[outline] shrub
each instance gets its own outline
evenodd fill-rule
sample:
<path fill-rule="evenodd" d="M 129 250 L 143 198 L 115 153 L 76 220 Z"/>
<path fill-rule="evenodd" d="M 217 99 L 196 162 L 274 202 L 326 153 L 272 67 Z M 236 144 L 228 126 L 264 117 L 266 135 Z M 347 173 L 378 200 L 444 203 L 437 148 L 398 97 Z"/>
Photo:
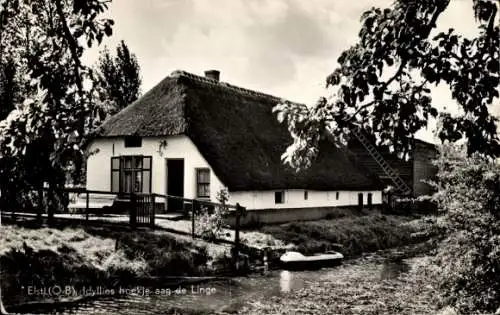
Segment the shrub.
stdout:
<path fill-rule="evenodd" d="M 467 157 L 461 148 L 453 147 L 445 147 L 437 163 L 438 167 L 438 180 L 434 184 L 438 190 L 434 197 L 443 215 L 437 223 L 446 231 L 447 236 L 440 246 L 433 262 L 437 266 L 433 266 L 440 302 L 444 304 L 450 304 L 462 313 L 469 314 L 476 312 L 493 312 L 500 307 L 500 282 L 497 275 L 500 270 L 500 171 L 499 167 L 495 162 L 479 156 Z"/>
<path fill-rule="evenodd" d="M 195 224 L 195 233 L 199 235 L 203 239 L 207 240 L 212 241 L 216 239 L 221 236 L 224 225 L 224 219 L 229 211 L 226 205 L 229 198 L 227 190 L 222 190 L 217 194 L 217 199 L 220 205 L 214 207 L 213 211 L 208 211 L 209 209 L 205 208 L 199 216 L 197 216 Z"/>

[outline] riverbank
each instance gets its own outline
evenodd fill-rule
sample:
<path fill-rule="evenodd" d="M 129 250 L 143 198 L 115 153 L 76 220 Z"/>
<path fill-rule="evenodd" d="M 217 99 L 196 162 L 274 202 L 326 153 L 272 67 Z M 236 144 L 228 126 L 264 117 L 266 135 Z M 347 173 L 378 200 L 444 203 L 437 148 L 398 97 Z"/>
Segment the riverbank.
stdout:
<path fill-rule="evenodd" d="M 0 241 L 0 258 L 2 265 L 2 289 L 3 301 L 6 306 L 46 300 L 54 297 L 42 292 L 33 294 L 34 288 L 47 288 L 57 286 L 68 286 L 76 290 L 86 287 L 106 289 L 120 287 L 130 287 L 138 284 L 146 286 L 174 286 L 180 277 L 193 276 L 203 277 L 216 275 L 229 268 L 230 246 L 210 243 L 163 231 L 141 230 L 134 231 L 127 228 L 61 226 L 57 228 L 31 226 L 3 225 Z M 371 214 L 363 216 L 349 217 L 328 220 L 292 223 L 276 226 L 265 226 L 257 231 L 244 231 L 243 244 L 260 247 L 296 243 L 292 245 L 305 253 L 325 251 L 335 246 L 341 246 L 343 254 L 348 258 L 365 253 L 412 243 L 415 235 L 429 228 L 422 224 L 427 219 L 413 220 L 407 217 Z"/>
<path fill-rule="evenodd" d="M 190 276 L 207 276 L 215 273 L 215 268 L 222 268 L 213 264 L 230 252 L 228 247 L 196 241 L 159 231 L 134 231 L 127 229 L 117 229 L 91 227 L 87 228 L 67 227 L 61 229 L 42 227 L 25 227 L 14 225 L 3 225 L 1 229 L 0 248 L 0 262 L 2 267 L 1 284 L 3 304 L 7 306 L 46 300 L 72 297 L 84 288 L 89 288 L 105 290 L 111 288 L 132 286 L 144 279 L 161 279 L 163 284 L 165 277 L 171 277 L 174 286 L 175 277 Z M 49 292 L 44 292 L 43 288 L 57 288 L 72 288 L 71 296 Z"/>
<path fill-rule="evenodd" d="M 98 313 L 126 315 L 130 314 L 147 315 L 174 314 L 335 314 L 366 314 L 371 315 L 394 314 L 436 314 L 432 296 L 432 288 L 425 288 L 426 277 L 418 272 L 415 268 L 424 263 L 431 247 L 426 244 L 416 244 L 403 247 L 364 255 L 359 258 L 348 260 L 340 267 L 311 271 L 302 271 L 292 272 L 280 270 L 273 270 L 260 274 L 253 274 L 243 277 L 235 277 L 221 281 L 211 281 L 204 283 L 201 287 L 210 288 L 213 294 L 200 294 L 197 288 L 194 293 L 190 287 L 186 286 L 187 292 L 183 294 L 161 295 L 155 294 L 145 295 L 128 295 L 121 298 L 94 300 L 60 310 L 60 314 L 74 314 L 87 315 Z M 414 273 L 420 278 L 410 278 Z M 404 257 L 400 261 L 396 257 Z"/>
<path fill-rule="evenodd" d="M 262 226 L 261 232 L 282 242 L 294 244 L 298 251 L 309 254 L 331 250 L 340 250 L 347 257 L 354 257 L 363 253 L 392 248 L 422 241 L 429 236 L 427 232 L 432 225 L 427 218 L 417 219 L 409 216 L 385 215 L 378 213 L 372 213 L 363 215 L 342 217 L 336 219 L 287 223 L 279 225 Z M 423 236 L 416 240 L 415 235 Z"/>

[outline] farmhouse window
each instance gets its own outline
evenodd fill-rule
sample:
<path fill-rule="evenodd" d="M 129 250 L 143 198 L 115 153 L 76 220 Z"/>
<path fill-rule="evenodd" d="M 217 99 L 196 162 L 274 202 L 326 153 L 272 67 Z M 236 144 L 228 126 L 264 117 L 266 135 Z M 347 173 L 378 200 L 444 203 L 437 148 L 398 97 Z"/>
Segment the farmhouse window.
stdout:
<path fill-rule="evenodd" d="M 206 168 L 200 168 L 196 170 L 197 188 L 197 197 L 200 198 L 209 198 L 210 196 L 210 169 Z"/>
<path fill-rule="evenodd" d="M 336 200 L 339 200 L 339 192 L 336 192 Z"/>
<path fill-rule="evenodd" d="M 373 197 L 372 193 L 368 193 L 367 198 L 367 205 L 369 209 L 372 209 L 373 199 L 372 201 Z"/>
<path fill-rule="evenodd" d="M 138 193 L 151 193 L 151 180 L 152 156 L 120 156 L 111 158 L 111 192 Z"/>
<path fill-rule="evenodd" d="M 124 146 L 127 147 L 141 147 L 142 145 L 142 138 L 138 136 L 126 136 L 124 139 Z"/>
<path fill-rule="evenodd" d="M 284 202 L 284 191 L 279 191 L 275 192 L 275 204 L 283 204 Z"/>
<path fill-rule="evenodd" d="M 308 200 L 308 191 L 304 191 L 304 200 Z"/>

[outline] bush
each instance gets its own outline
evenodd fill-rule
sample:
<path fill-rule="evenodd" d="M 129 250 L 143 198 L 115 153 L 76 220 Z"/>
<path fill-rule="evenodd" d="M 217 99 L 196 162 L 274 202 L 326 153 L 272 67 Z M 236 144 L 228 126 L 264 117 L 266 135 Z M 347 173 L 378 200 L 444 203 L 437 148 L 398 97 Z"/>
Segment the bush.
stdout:
<path fill-rule="evenodd" d="M 436 285 L 440 294 L 439 298 L 441 303 L 450 304 L 462 313 L 469 314 L 476 312 L 493 312 L 500 307 L 500 282 L 498 276 L 500 269 L 500 170 L 498 165 L 494 162 L 478 156 L 467 157 L 461 148 L 445 147 L 437 163 L 439 169 L 437 181 L 434 185 L 439 189 L 434 197 L 443 215 L 437 223 L 447 232 L 447 237 L 439 247 L 437 254 L 433 262 L 437 266 L 432 266 L 435 275 Z"/>
<path fill-rule="evenodd" d="M 195 233 L 205 240 L 212 241 L 216 239 L 221 236 L 224 225 L 224 219 L 229 211 L 226 205 L 228 199 L 228 193 L 226 190 L 222 190 L 217 194 L 217 199 L 220 205 L 214 207 L 213 211 L 211 211 L 207 208 L 202 209 L 202 213 L 196 218 L 195 227 Z"/>

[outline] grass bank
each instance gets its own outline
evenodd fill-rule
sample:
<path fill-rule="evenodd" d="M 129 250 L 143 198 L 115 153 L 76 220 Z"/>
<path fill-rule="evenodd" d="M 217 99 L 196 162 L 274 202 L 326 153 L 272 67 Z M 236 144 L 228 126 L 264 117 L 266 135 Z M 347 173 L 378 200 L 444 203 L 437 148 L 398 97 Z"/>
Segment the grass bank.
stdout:
<path fill-rule="evenodd" d="M 295 244 L 298 250 L 306 254 L 338 249 L 340 248 L 344 255 L 348 257 L 353 257 L 365 252 L 369 252 L 411 244 L 414 240 L 414 235 L 426 227 L 422 224 L 417 222 L 411 217 L 391 215 L 373 214 L 353 216 L 327 220 L 296 222 L 262 227 L 261 232 L 269 234 L 273 237 L 286 243 L 290 243 Z"/>
<path fill-rule="evenodd" d="M 1 228 L 0 247 L 1 283 L 2 300 L 6 306 L 55 298 L 48 292 L 38 292 L 33 289 L 52 288 L 56 286 L 63 288 L 67 286 L 77 290 L 90 287 L 113 288 L 133 285 L 142 279 L 150 279 L 175 276 L 209 275 L 215 271 L 207 266 L 207 261 L 218 258 L 210 256 L 206 247 L 194 242 L 184 241 L 166 233 L 150 231 L 137 231 L 103 228 L 86 228 L 68 227 L 59 229 L 42 227 L 35 228 L 4 224 Z"/>

